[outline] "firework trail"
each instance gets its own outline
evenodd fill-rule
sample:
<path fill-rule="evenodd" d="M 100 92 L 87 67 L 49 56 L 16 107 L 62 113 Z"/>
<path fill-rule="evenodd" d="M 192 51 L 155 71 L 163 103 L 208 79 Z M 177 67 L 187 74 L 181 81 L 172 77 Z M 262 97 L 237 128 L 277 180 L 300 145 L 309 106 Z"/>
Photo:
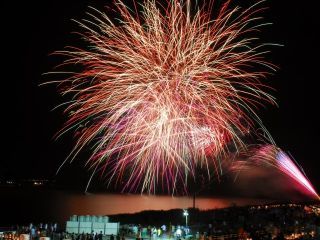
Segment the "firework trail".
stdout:
<path fill-rule="evenodd" d="M 122 1 L 116 0 L 114 9 L 119 15 L 119 20 L 115 22 L 104 13 L 92 8 L 87 20 L 78 22 L 82 29 L 80 35 L 86 44 L 86 48 L 69 47 L 56 53 L 67 57 L 62 66 L 70 66 L 80 70 L 61 81 L 57 81 L 60 87 L 61 94 L 73 97 L 64 111 L 69 114 L 69 119 L 59 134 L 59 136 L 71 130 L 76 130 L 76 143 L 68 159 L 72 160 L 85 148 L 89 147 L 93 149 L 88 164 L 94 173 L 99 172 L 106 177 L 109 184 L 121 184 L 124 180 L 123 189 L 130 191 L 145 191 L 154 192 L 159 184 L 165 191 L 172 192 L 176 191 L 177 185 L 186 187 L 188 176 L 195 176 L 195 169 L 200 167 L 208 172 L 208 177 L 213 174 L 219 175 L 221 171 L 219 162 L 231 149 L 244 147 L 243 136 L 255 134 L 257 129 L 262 129 L 263 134 L 269 143 L 272 139 L 255 112 L 264 103 L 275 104 L 273 97 L 267 93 L 268 88 L 262 81 L 275 67 L 264 60 L 265 48 L 266 44 L 258 44 L 255 34 L 266 23 L 261 23 L 261 17 L 257 16 L 264 9 L 260 7 L 260 2 L 247 9 L 231 8 L 229 0 L 222 5 L 212 19 L 213 1 L 194 10 L 190 1 L 167 0 L 164 6 L 154 0 L 145 0 L 141 5 L 141 11 L 131 11 Z"/>
<path fill-rule="evenodd" d="M 240 171 L 252 169 L 252 166 L 263 166 L 272 167 L 277 169 L 285 175 L 289 177 L 299 184 L 304 189 L 304 193 L 307 193 L 316 198 L 320 200 L 320 198 L 301 168 L 297 166 L 297 165 L 286 153 L 276 146 L 272 145 L 266 145 L 253 148 L 249 151 L 245 150 L 241 157 L 245 160 L 234 161 L 231 166 L 232 170 Z"/>

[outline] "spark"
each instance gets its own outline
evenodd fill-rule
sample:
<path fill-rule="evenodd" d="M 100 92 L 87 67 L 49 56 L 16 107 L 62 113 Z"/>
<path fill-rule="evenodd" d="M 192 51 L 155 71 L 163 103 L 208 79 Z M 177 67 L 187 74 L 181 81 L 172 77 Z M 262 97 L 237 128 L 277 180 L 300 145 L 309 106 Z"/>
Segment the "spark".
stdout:
<path fill-rule="evenodd" d="M 268 144 L 252 148 L 248 151 L 247 149 L 242 156 L 243 160 L 236 160 L 232 163 L 231 168 L 232 171 L 251 171 L 253 166 L 262 166 L 275 168 L 286 176 L 294 180 L 298 184 L 303 187 L 304 193 L 308 193 L 317 199 L 320 199 L 320 198 L 316 191 L 309 180 L 301 167 L 286 153 L 278 147 L 274 145 Z"/>
<path fill-rule="evenodd" d="M 89 147 L 93 149 L 87 165 L 94 173 L 99 172 L 106 177 L 108 184 L 123 184 L 123 190 L 155 192 L 158 185 L 168 192 L 175 192 L 179 184 L 185 191 L 189 175 L 195 177 L 195 169 L 199 167 L 207 169 L 209 179 L 212 174 L 219 174 L 219 170 L 221 156 L 228 155 L 230 145 L 238 149 L 246 146 L 242 140 L 244 136 L 256 133 L 257 128 L 262 129 L 269 142 L 273 141 L 255 111 L 266 103 L 275 104 L 274 98 L 268 93 L 269 87 L 263 82 L 268 74 L 274 70 L 275 66 L 264 59 L 266 43 L 259 44 L 255 35 L 262 25 L 259 14 L 263 9 L 260 2 L 247 9 L 229 6 L 231 1 L 226 0 L 212 20 L 212 1 L 198 8 L 193 8 L 190 1 L 166 1 L 166 7 L 154 0 L 145 0 L 141 5 L 141 11 L 132 11 L 120 0 L 115 2 L 115 11 L 119 13 L 119 20 L 114 20 L 105 13 L 92 8 L 88 18 L 82 21 L 76 21 L 83 30 L 79 33 L 87 47 L 70 47 L 55 53 L 67 57 L 60 67 L 72 67 L 79 70 L 72 73 L 67 78 L 57 81 L 62 95 L 71 96 L 72 100 L 68 102 L 65 110 L 69 118 L 58 137 L 76 128 L 76 141 L 73 149 L 66 161 L 75 159 L 82 150 Z"/>

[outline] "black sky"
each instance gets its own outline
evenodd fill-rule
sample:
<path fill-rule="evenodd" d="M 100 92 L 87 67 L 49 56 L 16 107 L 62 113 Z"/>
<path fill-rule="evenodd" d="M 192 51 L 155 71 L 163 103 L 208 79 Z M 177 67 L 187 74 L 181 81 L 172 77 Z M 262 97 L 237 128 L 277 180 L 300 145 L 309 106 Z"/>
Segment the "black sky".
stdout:
<path fill-rule="evenodd" d="M 81 19 L 89 5 L 102 9 L 104 5 L 110 5 L 110 1 L 50 0 L 46 1 L 15 1 L 4 7 L 2 18 L 2 63 L 3 102 L 2 117 L 5 121 L 2 129 L 5 133 L 2 158 L 0 168 L 0 176 L 21 178 L 30 177 L 53 177 L 56 170 L 71 149 L 72 139 L 67 137 L 57 141 L 52 140 L 54 133 L 58 131 L 65 119 L 61 110 L 51 110 L 63 101 L 56 92 L 54 86 L 39 87 L 40 83 L 46 80 L 41 74 L 52 70 L 59 59 L 48 55 L 56 50 L 61 50 L 65 45 L 79 43 L 78 38 L 70 33 L 80 28 L 69 19 Z M 271 85 L 278 90 L 274 93 L 280 108 L 270 106 L 258 112 L 264 123 L 274 138 L 279 147 L 290 152 L 303 168 L 314 185 L 320 192 L 320 181 L 318 170 L 320 166 L 319 151 L 320 147 L 319 134 L 319 86 L 320 25 L 318 9 L 314 1 L 292 1 L 268 0 L 264 5 L 270 8 L 264 12 L 265 21 L 274 23 L 261 34 L 261 41 L 283 44 L 283 47 L 273 47 L 267 58 L 280 67 L 274 76 L 269 77 Z M 87 180 L 89 174 L 80 167 L 82 162 L 65 167 L 62 174 L 66 182 L 84 184 Z"/>

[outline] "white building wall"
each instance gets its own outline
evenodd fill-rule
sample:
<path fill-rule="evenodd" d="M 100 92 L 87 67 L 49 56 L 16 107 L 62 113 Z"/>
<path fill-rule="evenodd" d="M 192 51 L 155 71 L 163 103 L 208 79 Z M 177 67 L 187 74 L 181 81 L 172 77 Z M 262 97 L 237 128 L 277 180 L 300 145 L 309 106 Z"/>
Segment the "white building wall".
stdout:
<path fill-rule="evenodd" d="M 79 234 L 86 233 L 98 233 L 102 232 L 105 235 L 117 235 L 119 232 L 120 223 L 110 223 L 109 221 L 109 217 L 105 216 L 92 216 L 88 215 L 84 216 L 78 216 L 74 215 L 70 217 L 70 221 L 66 221 L 66 232 L 71 233 Z"/>
<path fill-rule="evenodd" d="M 87 221 L 89 222 L 85 221 L 87 222 L 80 222 L 79 225 L 79 231 L 80 235 L 82 233 L 91 233 L 92 231 L 92 222 L 90 221 L 91 222 Z M 89 220 L 87 217 L 86 220 Z"/>
<path fill-rule="evenodd" d="M 121 224 L 117 223 L 106 223 L 105 226 L 105 234 L 108 235 L 112 235 L 110 234 L 117 235 L 119 232 L 119 225 Z"/>
<path fill-rule="evenodd" d="M 93 222 L 92 225 L 92 229 L 94 233 L 98 233 L 98 235 L 101 231 L 103 235 L 104 233 L 105 235 L 105 223 L 99 222 Z"/>
<path fill-rule="evenodd" d="M 67 221 L 66 224 L 66 232 L 71 233 L 73 233 L 78 234 L 79 232 L 79 222 L 77 221 Z"/>

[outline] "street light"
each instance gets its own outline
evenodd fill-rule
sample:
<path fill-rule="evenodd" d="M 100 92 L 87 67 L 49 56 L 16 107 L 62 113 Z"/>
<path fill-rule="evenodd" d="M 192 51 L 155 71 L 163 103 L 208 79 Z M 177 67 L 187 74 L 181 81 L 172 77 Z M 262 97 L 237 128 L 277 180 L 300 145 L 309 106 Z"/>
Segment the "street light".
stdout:
<path fill-rule="evenodd" d="M 186 220 L 186 229 L 188 225 L 188 214 L 189 216 L 188 210 L 182 210 L 184 211 L 183 214 L 185 216 Z"/>

